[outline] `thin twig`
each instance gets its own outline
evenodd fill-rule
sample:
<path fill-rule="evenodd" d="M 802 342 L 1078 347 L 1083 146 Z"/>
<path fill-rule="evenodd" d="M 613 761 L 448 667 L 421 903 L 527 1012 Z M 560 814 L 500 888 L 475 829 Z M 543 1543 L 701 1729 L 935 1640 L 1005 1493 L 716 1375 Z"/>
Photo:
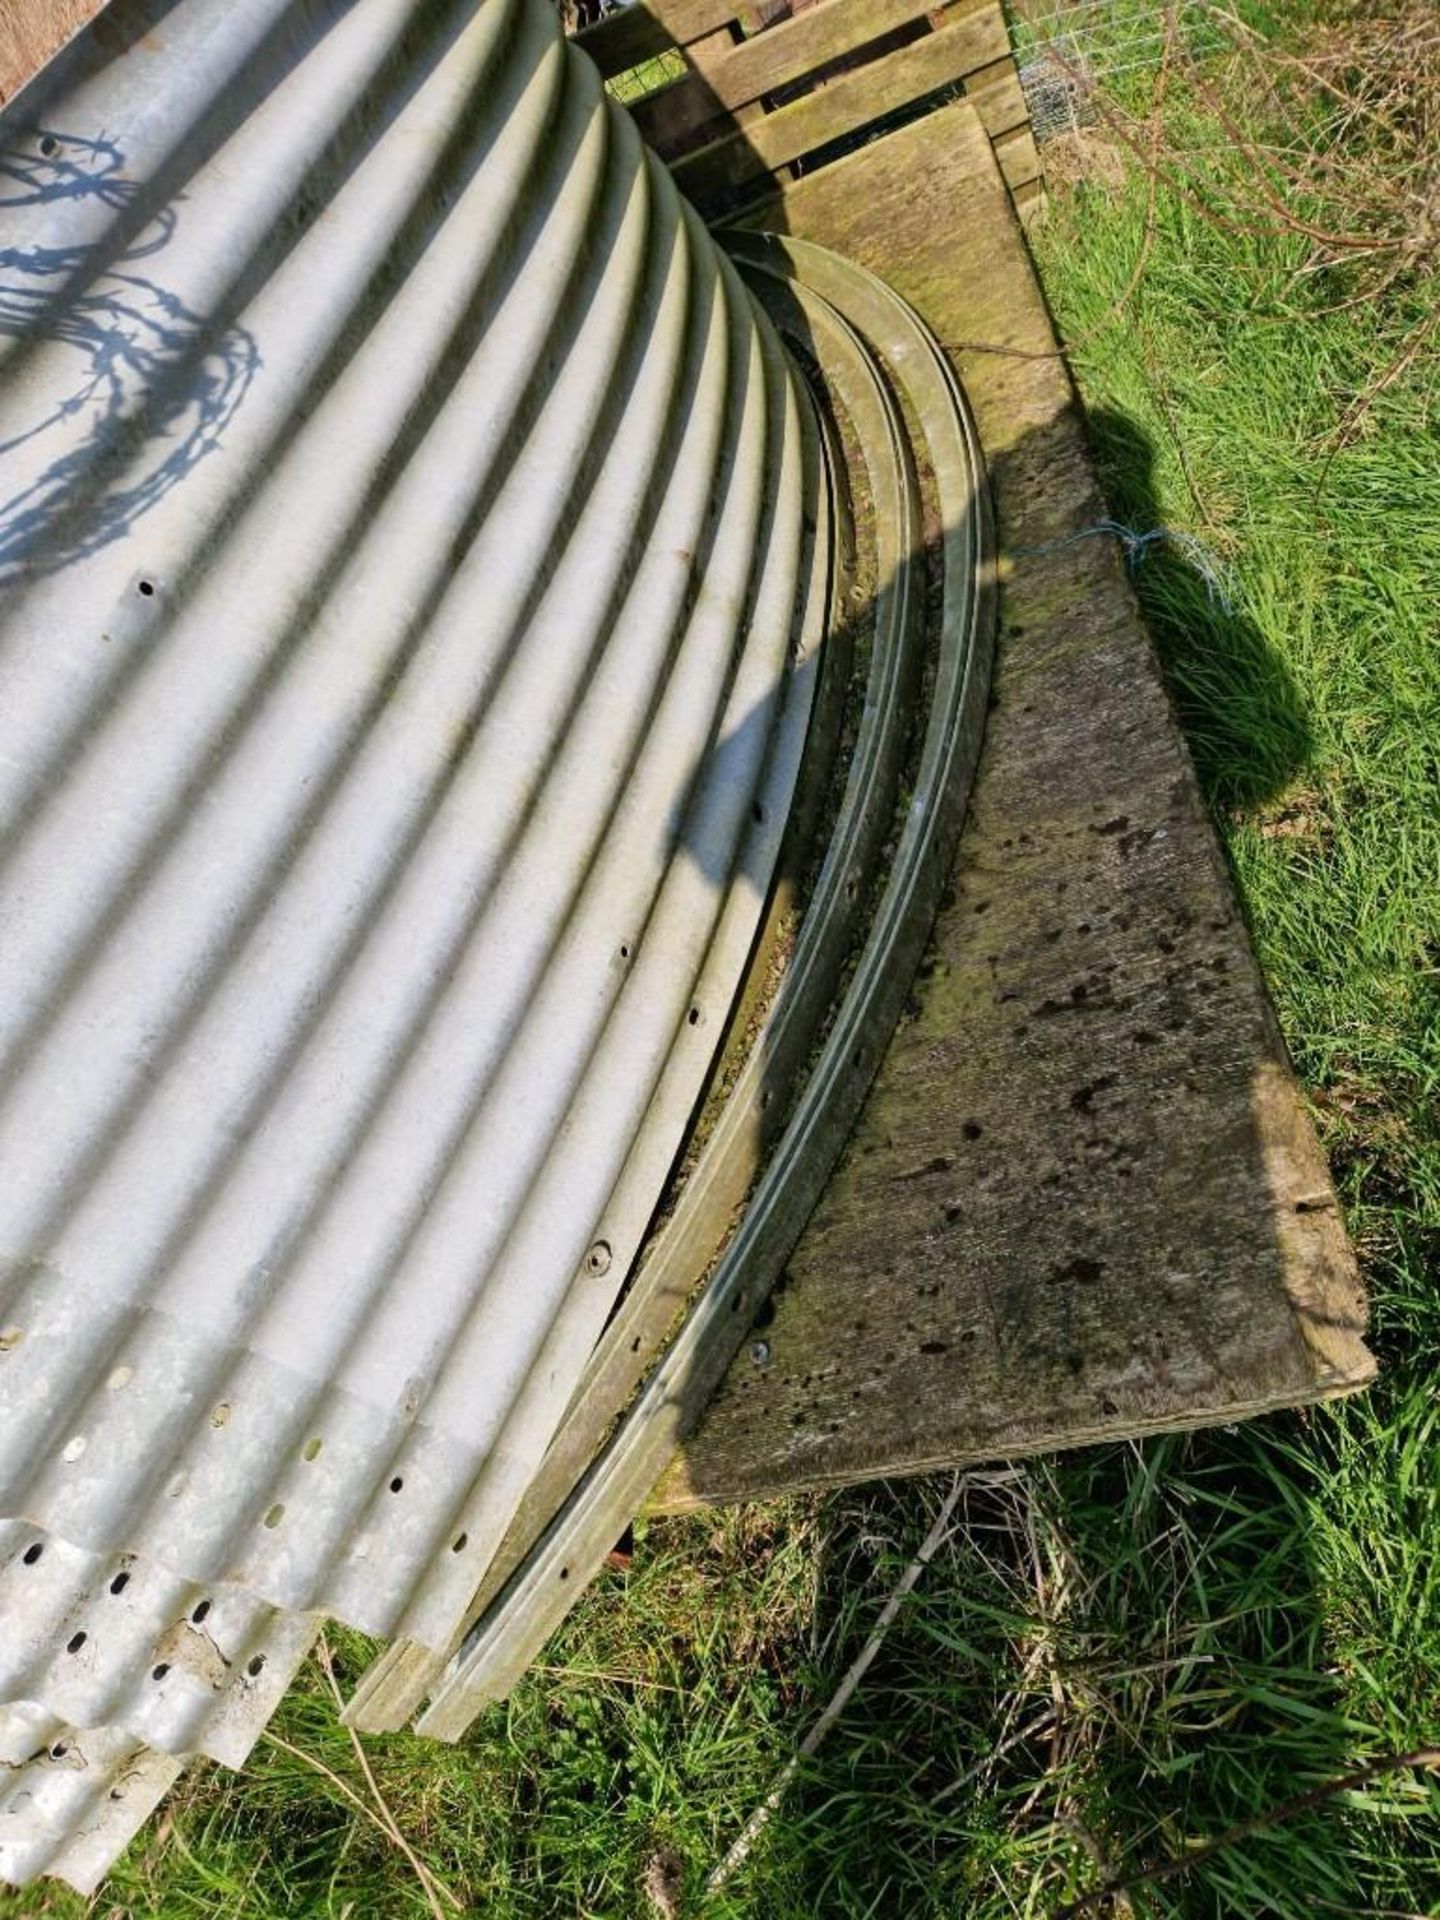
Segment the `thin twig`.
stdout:
<path fill-rule="evenodd" d="M 437 1878 L 419 1856 L 404 1835 L 380 1788 L 355 1729 L 347 1725 L 346 1729 L 380 1817 L 380 1823 L 410 1863 L 421 1885 L 436 1920 L 445 1920 L 441 1895 L 457 1913 L 463 1911 L 463 1902 Z M 326 1637 L 322 1631 L 315 1645 L 315 1657 L 325 1677 L 339 1713 L 344 1714 L 344 1699 L 334 1672 L 332 1657 Z"/>
<path fill-rule="evenodd" d="M 388 1840 L 393 1843 L 395 1836 L 391 1830 L 373 1809 L 344 1779 L 313 1754 L 288 1741 L 269 1729 L 262 1731 L 261 1739 L 311 1768 L 327 1780 L 357 1812 Z"/>
<path fill-rule="evenodd" d="M 742 1865 L 779 1805 L 802 1762 L 812 1756 L 843 1712 L 878 1651 L 906 1596 L 911 1592 L 931 1559 L 949 1535 L 951 1517 L 974 1477 L 957 1473 L 927 1536 L 885 1604 L 861 1652 L 845 1674 L 830 1701 L 803 1740 L 796 1753 L 789 1758 L 723 1858 L 709 1875 L 704 1889 L 708 1897 L 718 1893 Z"/>
<path fill-rule="evenodd" d="M 1043 1708 L 1039 1714 L 1021 1727 L 1010 1732 L 976 1762 L 938 1792 L 929 1803 L 932 1809 L 962 1790 L 988 1772 L 1009 1751 L 1048 1729 L 1056 1717 L 1053 1704 Z"/>
<path fill-rule="evenodd" d="M 1183 1875 L 1205 1860 L 1244 1841 L 1255 1834 L 1281 1824 L 1343 1792 L 1354 1790 L 1380 1777 L 1410 1768 L 1440 1769 L 1440 1747 L 1427 1747 L 1400 1754 L 1384 1756 L 1346 1775 L 1327 1781 L 1240 1823 L 1182 1855 L 1160 1860 L 1131 1874 L 1106 1882 L 1059 1909 L 1054 1920 L 1069 1920 L 1139 1886 L 1156 1884 Z"/>

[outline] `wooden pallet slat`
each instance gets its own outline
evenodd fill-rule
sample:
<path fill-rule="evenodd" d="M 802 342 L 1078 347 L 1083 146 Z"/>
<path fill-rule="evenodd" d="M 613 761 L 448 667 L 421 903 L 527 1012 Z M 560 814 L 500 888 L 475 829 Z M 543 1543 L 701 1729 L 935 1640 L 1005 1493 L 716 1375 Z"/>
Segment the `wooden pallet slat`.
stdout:
<path fill-rule="evenodd" d="M 995 6 L 967 9 L 941 27 L 891 54 L 883 61 L 837 78 L 819 90 L 756 120 L 752 125 L 673 163 L 677 183 L 699 205 L 776 169 L 993 64 L 1008 46 L 1004 20 Z"/>
<path fill-rule="evenodd" d="M 741 11 L 734 0 L 636 0 L 634 5 L 626 6 L 581 31 L 575 38 L 606 78 L 614 78 L 676 47 L 683 49 L 736 19 Z"/>
<path fill-rule="evenodd" d="M 935 0 L 823 0 L 823 3 L 737 43 L 690 48 L 687 58 L 695 70 L 635 104 L 634 113 L 643 135 L 663 154 L 719 116 L 814 76 L 829 65 L 908 27 L 922 26 L 935 8 Z M 976 13 L 993 4 L 993 0 L 962 0 L 959 12 Z"/>

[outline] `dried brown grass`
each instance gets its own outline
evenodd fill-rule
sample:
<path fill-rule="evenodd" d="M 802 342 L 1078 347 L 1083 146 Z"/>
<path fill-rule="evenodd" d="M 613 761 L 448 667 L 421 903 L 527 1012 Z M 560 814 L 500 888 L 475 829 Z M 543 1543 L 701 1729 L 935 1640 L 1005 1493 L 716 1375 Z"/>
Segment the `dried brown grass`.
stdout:
<path fill-rule="evenodd" d="M 1167 193 L 1181 197 L 1219 228 L 1237 236 L 1281 233 L 1300 243 L 1301 257 L 1284 284 L 1264 290 L 1263 305 L 1272 319 L 1305 321 L 1359 307 L 1368 311 L 1385 346 L 1372 376 L 1346 407 L 1335 430 L 1336 450 L 1358 434 L 1376 401 L 1440 344 L 1440 23 L 1431 0 L 1393 0 L 1380 11 L 1357 2 L 1335 6 L 1284 41 L 1258 34 L 1223 6 L 1209 12 L 1223 50 L 1202 60 L 1188 53 L 1174 6 L 1166 10 L 1166 45 L 1148 101 L 1125 102 L 1101 92 L 1094 105 L 1105 128 Z"/>

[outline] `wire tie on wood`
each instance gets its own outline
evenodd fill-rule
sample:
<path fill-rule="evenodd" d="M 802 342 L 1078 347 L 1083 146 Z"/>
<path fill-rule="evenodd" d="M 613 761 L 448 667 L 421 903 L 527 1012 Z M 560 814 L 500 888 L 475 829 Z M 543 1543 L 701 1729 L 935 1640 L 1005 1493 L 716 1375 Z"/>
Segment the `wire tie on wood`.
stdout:
<path fill-rule="evenodd" d="M 1057 552 L 1088 538 L 1109 534 L 1121 542 L 1128 570 L 1133 574 L 1153 548 L 1168 544 L 1188 563 L 1204 582 L 1209 603 L 1229 615 L 1235 611 L 1226 581 L 1224 564 L 1192 534 L 1185 530 L 1162 525 L 1141 533 L 1113 519 L 1105 519 L 1074 533 L 1052 541 L 1010 548 L 1013 555 L 1037 555 Z"/>

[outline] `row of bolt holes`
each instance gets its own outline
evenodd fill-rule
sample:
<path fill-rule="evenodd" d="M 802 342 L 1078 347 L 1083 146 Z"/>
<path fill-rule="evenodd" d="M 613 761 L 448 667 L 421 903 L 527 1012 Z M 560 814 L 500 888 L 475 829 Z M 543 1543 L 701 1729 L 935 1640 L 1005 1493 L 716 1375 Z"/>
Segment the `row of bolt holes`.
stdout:
<path fill-rule="evenodd" d="M 83 1455 L 87 1444 L 85 1435 L 75 1435 L 62 1450 L 62 1459 L 69 1463 L 75 1462 Z M 232 1412 L 228 1402 L 219 1402 L 211 1412 L 210 1426 L 218 1431 L 228 1424 Z M 130 1367 L 120 1366 L 110 1376 L 106 1384 L 113 1392 L 123 1389 L 134 1375 Z M 268 1530 L 278 1527 L 284 1518 L 285 1506 L 277 1502 L 268 1509 L 262 1523 Z M 313 1462 L 322 1451 L 324 1441 L 318 1435 L 308 1440 L 300 1455 L 304 1462 Z M 175 1476 L 167 1490 L 172 1497 L 179 1495 L 184 1487 L 184 1473 Z M 462 1532 L 451 1544 L 452 1553 L 462 1552 L 469 1536 Z M 399 1494 L 404 1488 L 403 1476 L 395 1476 L 389 1483 L 389 1492 Z M 27 1565 L 39 1558 L 40 1547 L 38 1543 L 23 1556 Z M 4 1338 L 12 1344 L 18 1340 L 19 1330 L 12 1329 Z"/>
<path fill-rule="evenodd" d="M 198 1627 L 208 1615 L 212 1604 L 209 1598 L 198 1601 L 189 1618 Z M 108 1585 L 111 1595 L 119 1596 L 129 1583 L 130 1573 L 121 1569 Z M 67 1642 L 66 1653 L 77 1656 L 88 1642 L 87 1632 L 79 1631 Z M 257 1677 L 266 1665 L 265 1654 L 256 1654 L 247 1662 L 246 1673 L 251 1677 Z M 23 1560 L 26 1565 L 35 1565 L 43 1554 L 43 1543 L 35 1542 L 24 1553 Z M 151 1677 L 155 1682 L 162 1681 L 170 1670 L 169 1664 L 162 1662 L 153 1667 Z M 52 1750 L 54 1757 L 62 1757 L 64 1746 L 57 1750 Z"/>

